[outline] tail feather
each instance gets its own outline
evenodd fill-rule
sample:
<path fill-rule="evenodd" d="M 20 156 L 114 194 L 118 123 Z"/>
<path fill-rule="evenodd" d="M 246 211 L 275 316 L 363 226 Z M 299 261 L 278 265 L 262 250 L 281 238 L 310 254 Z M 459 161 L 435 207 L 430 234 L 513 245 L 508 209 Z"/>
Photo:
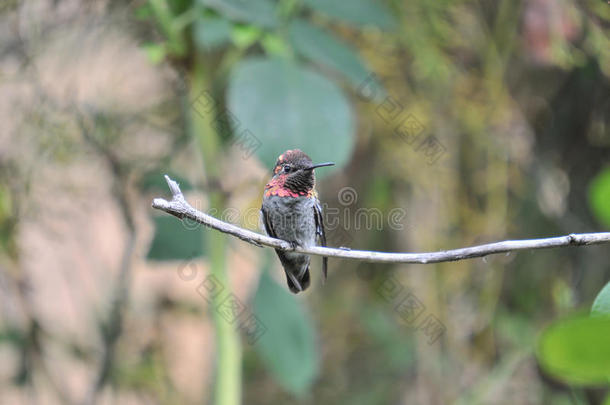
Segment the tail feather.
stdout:
<path fill-rule="evenodd" d="M 289 286 L 290 291 L 296 294 L 307 289 L 310 285 L 310 280 L 309 265 L 303 274 L 300 279 L 291 273 L 285 271 L 287 280 L 288 288 Z"/>
<path fill-rule="evenodd" d="M 308 255 L 298 254 L 276 250 L 278 256 L 286 274 L 287 281 L 290 291 L 296 294 L 308 288 L 310 284 L 310 277 L 309 270 L 310 258 Z"/>

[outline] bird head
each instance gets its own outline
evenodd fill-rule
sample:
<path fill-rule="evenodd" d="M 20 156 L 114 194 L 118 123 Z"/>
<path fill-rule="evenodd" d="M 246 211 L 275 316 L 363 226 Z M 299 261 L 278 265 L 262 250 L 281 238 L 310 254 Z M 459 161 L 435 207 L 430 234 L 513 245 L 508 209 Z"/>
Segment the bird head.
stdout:
<path fill-rule="evenodd" d="M 319 167 L 332 166 L 333 162 L 314 164 L 308 155 L 298 149 L 292 149 L 285 152 L 278 157 L 273 172 L 273 177 L 266 187 L 266 195 L 293 196 L 291 197 L 308 196 L 313 192 L 315 185 L 315 178 L 314 169 Z"/>

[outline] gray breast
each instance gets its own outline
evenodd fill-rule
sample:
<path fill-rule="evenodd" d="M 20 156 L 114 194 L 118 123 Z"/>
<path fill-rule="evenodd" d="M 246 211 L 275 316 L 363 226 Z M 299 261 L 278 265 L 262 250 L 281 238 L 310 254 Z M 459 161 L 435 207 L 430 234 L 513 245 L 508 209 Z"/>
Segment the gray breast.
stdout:
<path fill-rule="evenodd" d="M 315 199 L 304 197 L 291 198 L 271 196 L 264 199 L 263 206 L 268 215 L 270 223 L 278 237 L 290 241 L 295 241 L 302 246 L 308 246 L 315 245 L 315 226 L 314 209 Z"/>

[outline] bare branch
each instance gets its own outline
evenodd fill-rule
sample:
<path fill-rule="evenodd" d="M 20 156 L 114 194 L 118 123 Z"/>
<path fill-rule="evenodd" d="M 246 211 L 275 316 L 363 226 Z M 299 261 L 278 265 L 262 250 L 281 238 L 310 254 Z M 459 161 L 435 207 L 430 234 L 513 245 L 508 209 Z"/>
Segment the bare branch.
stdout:
<path fill-rule="evenodd" d="M 273 238 L 224 222 L 193 208 L 185 199 L 177 183 L 166 175 L 165 178 L 173 195 L 171 202 L 157 197 L 153 200 L 152 207 L 164 211 L 181 219 L 187 218 L 260 247 L 266 246 L 281 250 L 294 251 L 312 255 L 350 259 L 372 262 L 395 263 L 418 263 L 423 264 L 454 261 L 485 256 L 492 254 L 524 250 L 543 249 L 556 247 L 577 246 L 610 243 L 610 232 L 575 234 L 548 238 L 521 240 L 510 240 L 463 248 L 443 251 L 423 253 L 392 253 L 372 251 L 352 250 L 347 248 L 309 247 L 293 247 L 289 242 Z"/>

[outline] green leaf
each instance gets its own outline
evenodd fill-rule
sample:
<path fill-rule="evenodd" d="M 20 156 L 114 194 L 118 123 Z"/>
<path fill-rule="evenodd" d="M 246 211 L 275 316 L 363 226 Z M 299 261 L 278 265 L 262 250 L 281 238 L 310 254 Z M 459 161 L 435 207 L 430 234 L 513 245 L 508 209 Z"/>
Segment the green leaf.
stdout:
<path fill-rule="evenodd" d="M 379 2 L 372 0 L 303 0 L 309 7 L 329 16 L 357 25 L 375 25 L 381 28 L 387 29 L 392 28 L 395 24 L 394 20 L 388 10 Z"/>
<path fill-rule="evenodd" d="M 291 61 L 258 58 L 243 61 L 232 70 L 228 91 L 228 108 L 238 121 L 234 128 L 234 133 L 248 132 L 259 141 L 256 152 L 266 166 L 272 167 L 279 155 L 288 149 L 300 148 L 316 162 L 333 161 L 339 166 L 344 165 L 350 158 L 354 145 L 353 133 L 354 127 L 353 116 L 347 99 L 338 87 L 326 78 Z M 328 170 L 320 170 L 316 173 L 324 174 Z"/>
<path fill-rule="evenodd" d="M 227 20 L 221 17 L 203 16 L 196 21 L 194 25 L 194 40 L 199 50 L 206 51 L 212 50 L 228 43 L 231 37 L 231 23 Z"/>
<path fill-rule="evenodd" d="M 203 246 L 203 236 L 202 225 L 187 221 L 182 221 L 175 217 L 167 215 L 163 215 L 154 217 L 155 229 L 155 234 L 146 259 L 155 260 L 171 260 L 190 259 L 204 255 Z"/>
<path fill-rule="evenodd" d="M 248 47 L 254 43 L 259 40 L 262 35 L 262 31 L 258 27 L 250 25 L 235 25 L 232 30 L 231 34 L 231 38 L 234 44 L 239 48 L 243 49 Z"/>
<path fill-rule="evenodd" d="M 591 209 L 599 222 L 606 226 L 610 227 L 610 166 L 600 172 L 592 181 L 589 188 L 589 201 Z"/>
<path fill-rule="evenodd" d="M 343 42 L 339 41 L 336 37 L 313 25 L 304 20 L 295 20 L 290 26 L 289 31 L 291 40 L 297 52 L 303 56 L 311 60 L 327 67 L 343 75 L 356 88 L 362 85 L 363 83 L 371 73 L 366 67 L 356 52 Z"/>
<path fill-rule="evenodd" d="M 597 296 L 593 303 L 591 311 L 591 315 L 600 316 L 605 316 L 610 315 L 610 281 L 605 286 L 600 292 Z"/>
<path fill-rule="evenodd" d="M 143 43 L 142 48 L 146 54 L 147 57 L 152 64 L 158 64 L 162 62 L 166 55 L 166 50 L 163 44 L 149 43 L 144 45 Z"/>
<path fill-rule="evenodd" d="M 311 385 L 319 372 L 319 362 L 317 349 L 315 343 L 314 330 L 310 319 L 297 300 L 295 296 L 289 293 L 286 287 L 278 285 L 269 275 L 267 271 L 263 271 L 254 301 L 254 310 L 256 315 L 267 330 L 258 340 L 256 347 L 263 361 L 278 383 L 287 390 L 298 395 L 304 394 Z"/>
<path fill-rule="evenodd" d="M 265 50 L 268 55 L 278 56 L 282 56 L 289 55 L 289 48 L 283 38 L 276 34 L 268 33 L 261 39 L 261 44 Z"/>
<path fill-rule="evenodd" d="M 199 0 L 201 4 L 215 10 L 229 20 L 240 22 L 249 23 L 264 27 L 274 27 L 277 23 L 275 15 L 275 8 L 273 2 L 269 0 Z"/>
<path fill-rule="evenodd" d="M 544 370 L 555 377 L 570 384 L 586 385 L 607 384 L 610 380 L 610 347 L 608 343 L 610 334 L 610 317 L 577 317 L 556 322 L 544 331 L 538 342 L 537 355 L 539 361 Z"/>

